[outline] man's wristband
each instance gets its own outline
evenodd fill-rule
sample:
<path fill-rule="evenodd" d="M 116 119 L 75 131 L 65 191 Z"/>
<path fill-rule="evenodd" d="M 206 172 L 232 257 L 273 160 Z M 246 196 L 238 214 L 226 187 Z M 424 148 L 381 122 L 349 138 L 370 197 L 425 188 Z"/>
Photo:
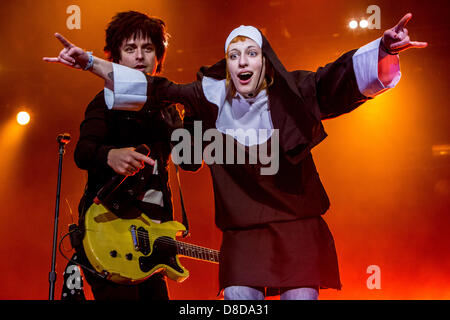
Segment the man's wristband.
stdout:
<path fill-rule="evenodd" d="M 381 47 L 383 50 L 384 51 L 388 54 L 391 55 L 398 55 L 398 52 L 393 52 L 388 49 L 384 43 L 383 38 L 380 42 Z"/>
<path fill-rule="evenodd" d="M 89 51 L 85 52 L 87 53 L 89 57 L 88 62 L 86 65 L 83 69 L 84 70 L 88 70 L 92 68 L 93 66 L 94 57 L 93 59 L 93 53 Z"/>

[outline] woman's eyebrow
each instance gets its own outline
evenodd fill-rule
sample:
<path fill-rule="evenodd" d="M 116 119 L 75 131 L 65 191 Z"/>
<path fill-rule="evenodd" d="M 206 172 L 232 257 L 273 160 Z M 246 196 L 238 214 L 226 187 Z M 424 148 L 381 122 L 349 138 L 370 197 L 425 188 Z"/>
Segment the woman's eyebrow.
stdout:
<path fill-rule="evenodd" d="M 243 50 L 246 50 L 256 48 L 254 49 L 258 48 L 260 48 L 254 45 L 250 45 L 246 47 Z M 233 51 L 237 51 L 237 52 L 241 51 L 241 50 L 236 48 L 233 48 L 229 50 L 229 53 Z"/>

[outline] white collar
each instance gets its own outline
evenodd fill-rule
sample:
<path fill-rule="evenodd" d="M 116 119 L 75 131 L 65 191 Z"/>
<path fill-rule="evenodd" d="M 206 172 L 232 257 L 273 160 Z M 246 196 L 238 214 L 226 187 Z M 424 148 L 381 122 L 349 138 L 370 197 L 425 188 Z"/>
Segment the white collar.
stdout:
<path fill-rule="evenodd" d="M 207 100 L 218 107 L 218 116 L 216 120 L 216 127 L 220 132 L 231 135 L 239 142 L 244 145 L 249 146 L 266 142 L 272 134 L 273 130 L 273 125 L 270 114 L 267 91 L 262 89 L 255 98 L 245 98 L 238 93 L 231 100 L 226 98 L 226 81 L 213 79 L 205 76 L 202 81 L 202 86 L 204 94 Z"/>

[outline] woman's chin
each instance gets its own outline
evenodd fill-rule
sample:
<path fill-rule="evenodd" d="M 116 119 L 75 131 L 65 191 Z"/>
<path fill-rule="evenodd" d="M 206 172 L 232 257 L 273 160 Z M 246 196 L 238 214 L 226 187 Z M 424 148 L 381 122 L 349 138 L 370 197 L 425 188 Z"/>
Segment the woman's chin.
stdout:
<path fill-rule="evenodd" d="M 252 91 L 250 87 L 251 86 L 240 86 L 236 91 L 241 95 L 245 97 L 246 97 L 246 98 L 251 96 Z"/>

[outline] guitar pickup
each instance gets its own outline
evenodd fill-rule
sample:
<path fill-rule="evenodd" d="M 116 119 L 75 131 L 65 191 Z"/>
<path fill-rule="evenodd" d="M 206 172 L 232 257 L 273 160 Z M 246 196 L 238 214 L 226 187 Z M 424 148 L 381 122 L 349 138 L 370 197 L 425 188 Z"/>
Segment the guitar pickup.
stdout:
<path fill-rule="evenodd" d="M 149 254 L 150 252 L 150 242 L 149 235 L 148 231 L 144 228 L 143 227 L 135 228 L 137 227 L 133 224 L 130 228 L 131 235 L 133 243 L 134 249 L 141 252 L 145 255 Z"/>

